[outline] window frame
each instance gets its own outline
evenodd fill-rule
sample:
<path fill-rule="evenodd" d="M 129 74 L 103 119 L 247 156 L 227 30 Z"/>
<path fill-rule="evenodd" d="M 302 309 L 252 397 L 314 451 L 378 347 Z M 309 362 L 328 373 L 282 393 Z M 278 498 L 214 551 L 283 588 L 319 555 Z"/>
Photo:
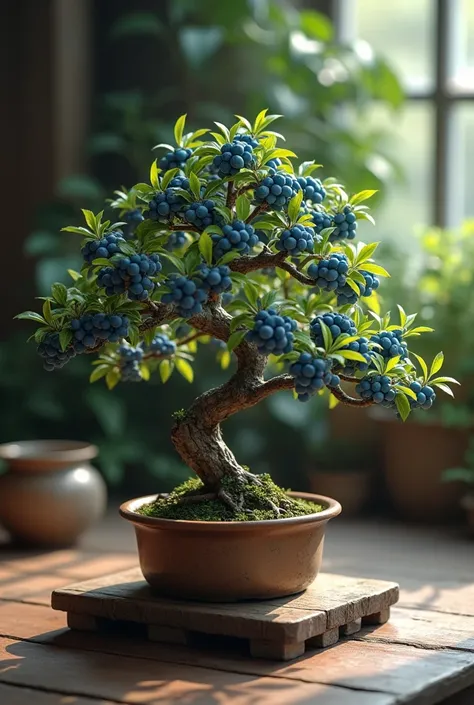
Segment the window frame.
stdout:
<path fill-rule="evenodd" d="M 456 173 L 456 165 L 459 161 L 461 147 L 457 140 L 455 121 L 455 112 L 457 107 L 464 102 L 474 101 L 474 84 L 472 90 L 457 86 L 454 76 L 454 64 L 457 22 L 461 12 L 460 0 L 434 0 L 435 5 L 433 53 L 435 71 L 433 88 L 424 90 L 405 89 L 406 101 L 423 101 L 432 105 L 434 118 L 433 172 L 431 188 L 431 224 L 441 227 L 449 227 L 457 224 L 454 215 L 456 209 L 451 206 L 460 197 L 459 178 Z M 342 43 L 355 40 L 354 36 L 356 3 L 361 0 L 332 0 L 330 7 L 331 18 L 335 27 L 336 40 Z"/>

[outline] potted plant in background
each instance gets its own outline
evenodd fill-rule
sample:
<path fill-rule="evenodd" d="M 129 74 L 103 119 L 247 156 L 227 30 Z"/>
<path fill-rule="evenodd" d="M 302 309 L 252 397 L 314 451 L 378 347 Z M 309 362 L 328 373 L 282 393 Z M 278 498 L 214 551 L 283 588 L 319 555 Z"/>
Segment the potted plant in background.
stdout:
<path fill-rule="evenodd" d="M 429 375 L 422 374 L 426 364 L 418 357 L 421 374 L 409 356 L 405 339 L 425 331 L 401 310 L 400 326 L 364 313 L 363 302 L 388 273 L 371 259 L 378 245 L 353 244 L 359 219 L 372 220 L 364 203 L 374 192 L 365 190 L 350 197 L 334 179 L 318 180 L 313 161 L 293 166 L 294 152 L 276 145 L 282 136 L 270 128 L 276 117 L 263 110 L 252 124 L 241 116 L 231 128 L 216 122 L 217 129 L 184 133 L 185 115 L 175 124 L 175 145 L 158 145 L 164 152 L 151 166 L 150 181 L 120 192 L 110 206 L 120 212 L 117 223 L 84 210 L 86 225 L 65 228 L 81 236 L 84 265 L 80 273 L 71 271 L 72 287 L 55 284 L 40 313 L 27 312 L 19 316 L 41 324 L 33 336 L 48 371 L 60 368 L 77 354 L 99 352 L 90 381 L 104 379 L 111 389 L 121 380 L 140 382 L 156 371 L 166 383 L 175 369 L 191 382 L 194 343 L 200 339 L 219 339 L 235 355 L 236 367 L 227 382 L 200 395 L 188 409 L 175 412 L 172 439 L 177 452 L 196 476 L 167 495 L 142 497 L 123 504 L 120 513 L 135 525 L 142 573 L 152 586 L 169 595 L 218 600 L 279 596 L 301 591 L 311 583 L 320 567 L 325 523 L 340 512 L 339 502 L 323 496 L 283 492 L 268 475 L 258 476 L 241 466 L 223 440 L 221 424 L 232 415 L 253 406 L 276 392 L 292 392 L 301 403 L 324 394 L 332 407 L 339 402 L 360 408 L 376 404 L 391 408 L 405 421 L 411 410 L 433 405 L 436 385 L 446 391 L 451 378 L 436 376 L 442 364 L 442 353 L 436 356 Z M 355 386 L 356 397 L 341 389 L 341 379 Z"/>
<path fill-rule="evenodd" d="M 439 522 L 459 516 L 459 501 L 464 491 L 463 483 L 452 476 L 449 484 L 442 483 L 442 473 L 449 468 L 462 467 L 472 425 L 474 400 L 472 394 L 473 357 L 468 352 L 474 349 L 474 331 L 472 325 L 474 313 L 474 221 L 467 221 L 459 229 L 447 230 L 433 228 L 420 232 L 413 248 L 414 254 L 407 269 L 407 256 L 391 254 L 393 276 L 384 289 L 383 296 L 385 306 L 394 309 L 399 295 L 403 292 L 411 308 L 418 311 L 420 322 L 426 325 L 434 324 L 435 330 L 420 340 L 419 352 L 428 359 L 442 346 L 451 370 L 462 383 L 460 398 L 455 406 L 439 400 L 434 411 L 428 416 L 418 415 L 402 426 L 393 422 L 391 418 L 377 413 L 382 428 L 384 467 L 387 486 L 393 503 L 399 513 L 410 519 Z M 406 457 L 406 447 L 411 449 L 409 463 Z"/>
<path fill-rule="evenodd" d="M 460 502 L 466 513 L 469 530 L 474 534 L 474 437 L 470 436 L 469 441 L 469 445 L 465 455 L 463 466 L 459 467 L 448 468 L 443 472 L 442 477 L 443 481 L 449 483 L 455 482 L 457 485 L 462 482 L 463 490 L 463 494 Z"/>

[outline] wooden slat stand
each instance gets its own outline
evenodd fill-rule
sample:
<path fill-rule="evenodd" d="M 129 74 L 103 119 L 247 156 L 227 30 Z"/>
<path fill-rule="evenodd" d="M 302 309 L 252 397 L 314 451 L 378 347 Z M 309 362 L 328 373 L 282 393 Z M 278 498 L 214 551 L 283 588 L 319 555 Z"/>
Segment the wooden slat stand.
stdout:
<path fill-rule="evenodd" d="M 399 589 L 395 583 L 327 574 L 320 574 L 314 583 L 303 593 L 285 598 L 237 603 L 203 603 L 187 601 L 176 601 L 155 595 L 142 577 L 140 569 L 131 570 L 76 584 L 54 591 L 52 595 L 52 608 L 67 612 L 70 629 L 90 631 L 108 630 L 112 625 L 118 630 L 127 629 L 132 625 L 141 625 L 148 640 L 190 645 L 196 633 L 235 637 L 248 640 L 252 656 L 280 660 L 290 660 L 303 654 L 306 648 L 323 648 L 335 644 L 341 636 L 349 636 L 359 631 L 362 625 L 384 623 L 389 619 L 390 607 L 398 601 Z"/>

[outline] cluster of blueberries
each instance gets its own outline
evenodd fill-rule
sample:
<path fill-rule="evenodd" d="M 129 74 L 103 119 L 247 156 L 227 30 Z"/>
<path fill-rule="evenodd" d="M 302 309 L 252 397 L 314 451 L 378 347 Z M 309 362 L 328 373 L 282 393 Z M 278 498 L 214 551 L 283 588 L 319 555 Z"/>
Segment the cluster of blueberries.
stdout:
<path fill-rule="evenodd" d="M 293 349 L 294 337 L 293 333 L 296 329 L 297 325 L 296 321 L 287 316 L 280 316 L 275 309 L 270 308 L 266 310 L 262 310 L 257 313 L 254 320 L 254 328 L 247 333 L 247 340 L 257 345 L 259 352 L 266 354 L 285 354 L 289 352 Z"/>

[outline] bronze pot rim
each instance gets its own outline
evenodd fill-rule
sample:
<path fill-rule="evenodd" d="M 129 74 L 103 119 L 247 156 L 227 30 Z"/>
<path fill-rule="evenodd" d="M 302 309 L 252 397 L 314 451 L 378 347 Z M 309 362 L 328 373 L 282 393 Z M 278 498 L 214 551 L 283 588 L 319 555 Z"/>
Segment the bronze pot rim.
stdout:
<path fill-rule="evenodd" d="M 38 440 L 27 440 L 11 442 L 0 444 L 0 458 L 7 461 L 11 469 L 20 469 L 40 471 L 49 470 L 53 467 L 65 466 L 93 459 L 98 455 L 98 447 L 88 442 L 57 439 L 40 439 Z"/>
<path fill-rule="evenodd" d="M 145 516 L 137 513 L 136 509 L 147 503 L 154 501 L 158 495 L 143 496 L 124 502 L 119 509 L 120 515 L 125 519 L 135 524 L 155 529 L 210 532 L 217 530 L 222 531 L 245 531 L 287 526 L 289 527 L 311 523 L 324 523 L 340 514 L 342 510 L 342 505 L 331 497 L 311 493 L 299 492 L 288 492 L 289 496 L 307 500 L 319 504 L 326 505 L 325 509 L 317 513 L 288 518 L 252 521 L 203 521 L 159 518 Z"/>

